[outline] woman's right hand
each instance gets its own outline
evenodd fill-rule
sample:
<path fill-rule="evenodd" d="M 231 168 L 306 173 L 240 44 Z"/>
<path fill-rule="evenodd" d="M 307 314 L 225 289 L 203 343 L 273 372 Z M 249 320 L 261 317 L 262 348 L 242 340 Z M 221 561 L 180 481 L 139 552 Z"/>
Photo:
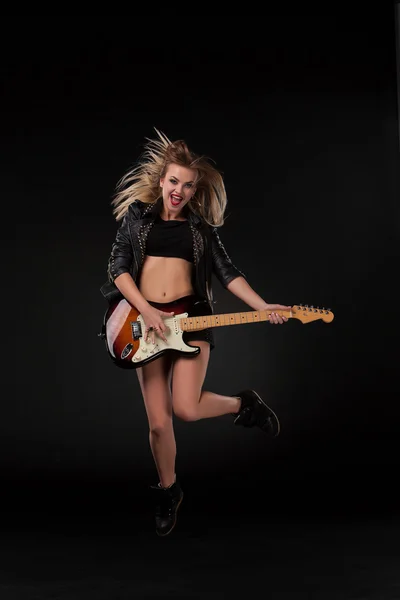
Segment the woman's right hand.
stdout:
<path fill-rule="evenodd" d="M 149 335 L 153 345 L 155 342 L 155 334 L 157 334 L 166 342 L 165 332 L 168 328 L 168 327 L 163 320 L 169 317 L 174 316 L 174 312 L 170 313 L 162 311 L 153 307 L 150 304 L 149 307 L 142 311 L 141 314 L 145 324 L 145 330 L 143 336 L 146 343 L 149 339 Z"/>

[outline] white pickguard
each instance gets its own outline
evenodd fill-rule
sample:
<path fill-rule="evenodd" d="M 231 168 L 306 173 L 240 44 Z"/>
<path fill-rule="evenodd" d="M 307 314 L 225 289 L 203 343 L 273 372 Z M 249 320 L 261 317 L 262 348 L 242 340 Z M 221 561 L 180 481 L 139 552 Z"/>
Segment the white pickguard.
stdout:
<path fill-rule="evenodd" d="M 197 348 L 186 344 L 183 340 L 183 332 L 179 326 L 179 319 L 188 317 L 188 313 L 183 313 L 172 317 L 164 319 L 164 323 L 168 328 L 165 333 L 166 342 L 155 333 L 155 343 L 153 343 L 150 336 L 146 343 L 143 335 L 140 339 L 140 345 L 138 349 L 131 359 L 133 363 L 139 363 L 151 357 L 155 357 L 159 353 L 165 350 L 176 350 L 187 353 L 198 352 Z M 145 325 L 142 317 L 140 314 L 136 320 L 140 323 L 143 334 L 145 330 Z"/>

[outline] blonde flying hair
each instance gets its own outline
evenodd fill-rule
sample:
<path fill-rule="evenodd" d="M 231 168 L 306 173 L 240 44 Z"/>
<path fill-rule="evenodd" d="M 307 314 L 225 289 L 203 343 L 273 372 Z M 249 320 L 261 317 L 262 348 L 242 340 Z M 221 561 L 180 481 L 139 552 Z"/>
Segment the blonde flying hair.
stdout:
<path fill-rule="evenodd" d="M 224 222 L 224 215 L 227 203 L 227 199 L 225 187 L 221 173 L 211 165 L 208 158 L 204 156 L 199 156 L 190 151 L 186 143 L 182 139 L 172 142 L 161 132 L 155 129 L 158 139 L 152 139 L 146 138 L 145 150 L 134 167 L 129 170 L 119 181 L 116 186 L 116 192 L 112 202 L 114 215 L 117 221 L 123 218 L 130 204 L 137 200 L 147 203 L 155 203 L 162 195 L 160 184 L 160 179 L 164 177 L 170 164 L 174 164 L 196 170 L 197 176 L 195 183 L 196 191 L 187 205 L 190 210 L 201 217 L 211 226 L 222 226 Z"/>

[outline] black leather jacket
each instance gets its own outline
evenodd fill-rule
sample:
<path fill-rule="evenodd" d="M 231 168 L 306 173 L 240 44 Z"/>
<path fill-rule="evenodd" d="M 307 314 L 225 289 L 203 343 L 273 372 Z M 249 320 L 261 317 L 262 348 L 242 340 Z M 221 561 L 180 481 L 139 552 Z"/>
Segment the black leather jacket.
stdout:
<path fill-rule="evenodd" d="M 138 281 L 146 252 L 146 242 L 148 234 L 162 206 L 162 198 L 156 202 L 149 204 L 136 200 L 129 207 L 122 220 L 111 249 L 111 254 L 108 261 L 108 280 L 101 288 L 101 293 L 110 302 L 122 296 L 113 281 L 124 272 L 130 273 L 134 281 Z M 207 301 L 212 312 L 213 308 L 212 279 L 213 272 L 225 289 L 231 281 L 239 276 L 246 277 L 241 271 L 234 266 L 221 241 L 216 227 L 211 227 L 191 211 L 187 210 L 187 216 L 193 237 L 194 265 L 192 283 L 195 292 L 202 299 Z"/>

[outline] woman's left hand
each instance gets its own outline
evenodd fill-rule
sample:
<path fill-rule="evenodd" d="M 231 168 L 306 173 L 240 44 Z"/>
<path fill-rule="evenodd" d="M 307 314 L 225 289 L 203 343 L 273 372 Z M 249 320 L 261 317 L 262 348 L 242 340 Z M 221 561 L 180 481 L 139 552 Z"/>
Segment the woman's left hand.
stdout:
<path fill-rule="evenodd" d="M 267 304 L 263 310 L 267 310 L 268 314 L 270 311 L 269 318 L 270 323 L 275 324 L 282 324 L 288 321 L 288 317 L 280 314 L 276 311 L 290 311 L 292 307 L 284 305 L 278 304 Z"/>

